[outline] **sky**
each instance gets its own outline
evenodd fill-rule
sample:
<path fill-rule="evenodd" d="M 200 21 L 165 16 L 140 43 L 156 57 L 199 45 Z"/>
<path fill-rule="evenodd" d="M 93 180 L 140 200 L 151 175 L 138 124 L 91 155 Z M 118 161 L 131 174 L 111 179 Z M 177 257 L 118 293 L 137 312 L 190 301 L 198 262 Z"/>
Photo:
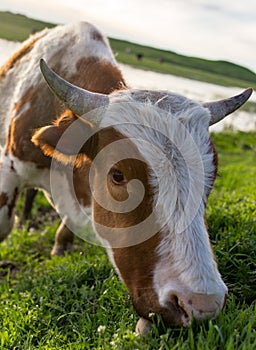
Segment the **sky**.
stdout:
<path fill-rule="evenodd" d="M 174 51 L 187 55 L 219 60 L 227 60 L 244 66 L 256 72 L 256 0 L 106 0 L 0 0 L 0 11 L 8 10 L 17 13 L 21 13 L 34 18 L 61 24 L 82 20 L 90 22 L 97 26 L 107 36 L 123 39 L 142 44 Z"/>

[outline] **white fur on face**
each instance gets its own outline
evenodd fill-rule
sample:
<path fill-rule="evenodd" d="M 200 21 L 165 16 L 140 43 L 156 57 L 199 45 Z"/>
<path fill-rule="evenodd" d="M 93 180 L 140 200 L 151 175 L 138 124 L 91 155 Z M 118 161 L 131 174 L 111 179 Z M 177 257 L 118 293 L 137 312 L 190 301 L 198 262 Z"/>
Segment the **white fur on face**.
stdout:
<path fill-rule="evenodd" d="M 157 249 L 158 261 L 153 272 L 154 276 L 154 288 L 158 294 L 160 303 L 164 306 L 172 290 L 188 293 L 216 294 L 221 295 L 220 305 L 227 289 L 221 278 L 213 255 L 204 221 L 205 206 L 208 194 L 212 186 L 215 171 L 213 150 L 210 142 L 209 129 L 210 113 L 199 104 L 177 95 L 165 93 L 152 92 L 140 92 L 124 93 L 113 98 L 115 102 L 108 109 L 105 117 L 102 122 L 102 126 L 112 126 L 132 140 L 150 168 L 149 181 L 154 191 L 154 208 L 161 230 L 162 239 Z M 164 108 L 164 112 L 154 106 Z"/>

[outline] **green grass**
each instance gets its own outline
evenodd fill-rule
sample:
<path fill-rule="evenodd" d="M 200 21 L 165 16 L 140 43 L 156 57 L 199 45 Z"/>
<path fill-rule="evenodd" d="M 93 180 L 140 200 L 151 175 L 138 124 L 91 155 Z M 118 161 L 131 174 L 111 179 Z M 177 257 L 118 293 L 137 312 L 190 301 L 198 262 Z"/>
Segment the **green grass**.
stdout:
<path fill-rule="evenodd" d="M 227 86 L 234 86 L 245 87 L 252 86 L 254 89 L 256 86 L 256 74 L 248 69 L 230 62 L 222 61 L 217 61 L 207 60 L 195 57 L 190 57 L 178 54 L 174 52 L 157 49 L 128 42 L 110 38 L 110 43 L 116 55 L 117 60 L 122 63 L 128 64 L 142 69 L 151 70 L 162 73 L 170 74 L 196 80 Z M 144 55 L 141 61 L 137 59 L 137 56 L 140 52 Z M 158 63 L 160 58 L 162 59 L 162 63 Z"/>
<path fill-rule="evenodd" d="M 178 54 L 174 52 L 162 50 L 125 41 L 110 38 L 110 43 L 118 61 L 127 64 L 143 69 L 174 75 L 196 80 L 227 86 L 236 86 L 244 88 L 251 86 L 256 90 L 256 74 L 248 69 L 230 62 L 222 61 L 215 61 L 207 60 L 195 57 L 190 57 Z M 16 41 L 23 41 L 33 32 L 41 30 L 45 27 L 52 28 L 54 24 L 40 21 L 29 18 L 23 15 L 0 11 L 0 37 L 6 39 Z M 137 54 L 143 54 L 142 60 L 137 60 Z M 162 59 L 162 63 L 158 62 Z"/>
<path fill-rule="evenodd" d="M 199 324 L 195 322 L 187 329 L 176 328 L 172 329 L 164 329 L 160 334 L 156 324 L 152 333 L 145 337 L 135 335 L 133 331 L 138 317 L 134 311 L 127 290 L 120 282 L 113 270 L 104 249 L 76 239 L 74 252 L 64 257 L 49 258 L 58 221 L 49 211 L 44 217 L 40 210 L 49 208 L 43 197 L 38 197 L 34 212 L 35 221 L 43 220 L 41 226 L 37 230 L 20 229 L 16 226 L 10 236 L 1 245 L 0 260 L 5 262 L 0 269 L 0 318 L 1 322 L 0 335 L 0 350 L 69 349 L 79 349 L 158 350 L 256 350 L 256 181 L 256 133 L 238 133 L 226 132 L 212 135 L 219 154 L 219 175 L 209 200 L 207 214 L 210 236 L 222 275 L 229 288 L 229 295 L 226 307 L 218 319 Z"/>
<path fill-rule="evenodd" d="M 54 24 L 32 19 L 20 14 L 15 14 L 8 12 L 0 12 L 0 37 L 7 40 L 16 41 L 23 41 L 29 37 L 32 34 L 38 31 L 42 30 L 46 27 L 51 28 L 55 26 Z"/>

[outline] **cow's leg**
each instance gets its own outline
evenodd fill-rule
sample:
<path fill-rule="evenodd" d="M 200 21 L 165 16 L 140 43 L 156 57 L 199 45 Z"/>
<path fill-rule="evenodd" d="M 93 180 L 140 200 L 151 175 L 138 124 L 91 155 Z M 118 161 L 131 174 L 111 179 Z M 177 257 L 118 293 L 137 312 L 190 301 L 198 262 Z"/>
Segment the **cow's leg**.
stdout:
<path fill-rule="evenodd" d="M 0 164 L 0 241 L 4 240 L 7 235 L 9 234 L 12 229 L 14 221 L 14 216 L 16 201 L 18 197 L 20 190 L 20 182 L 19 177 L 14 168 L 13 162 L 6 157 Z"/>
<path fill-rule="evenodd" d="M 64 255 L 65 251 L 71 251 L 72 249 L 73 242 L 74 238 L 74 234 L 73 233 L 68 227 L 69 225 L 64 224 L 68 221 L 67 217 L 62 217 L 63 220 L 58 228 L 56 233 L 55 236 L 55 242 L 51 252 L 52 257 L 53 256 L 60 256 Z M 44 194 L 48 201 L 53 207 L 54 208 L 53 200 L 50 194 L 50 191 L 44 191 Z"/>
<path fill-rule="evenodd" d="M 29 219 L 31 215 L 32 206 L 33 206 L 34 199 L 38 191 L 39 190 L 31 188 L 26 190 L 25 199 L 25 201 L 19 223 L 21 226 L 25 221 Z"/>
<path fill-rule="evenodd" d="M 63 253 L 66 251 L 70 251 L 72 248 L 73 241 L 74 239 L 74 235 L 72 231 L 66 226 L 64 222 L 62 222 L 59 227 L 56 233 L 55 239 L 55 243 L 51 252 L 51 255 L 56 255 L 60 256 L 65 254 Z"/>

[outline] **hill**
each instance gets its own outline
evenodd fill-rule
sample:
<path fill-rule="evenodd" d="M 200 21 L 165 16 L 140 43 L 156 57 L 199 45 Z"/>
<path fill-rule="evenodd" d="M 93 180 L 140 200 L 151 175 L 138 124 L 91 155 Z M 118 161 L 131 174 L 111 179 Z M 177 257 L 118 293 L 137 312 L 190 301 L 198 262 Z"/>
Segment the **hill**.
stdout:
<path fill-rule="evenodd" d="M 56 25 L 51 23 L 41 21 L 34 19 L 32 19 L 20 14 L 14 14 L 10 12 L 0 12 L 0 37 L 7 40 L 14 41 L 19 41 L 21 42 L 28 38 L 30 35 L 34 33 L 44 29 L 46 27 L 51 28 Z"/>
<path fill-rule="evenodd" d="M 174 75 L 196 80 L 204 81 L 220 85 L 246 87 L 251 86 L 256 89 L 256 74 L 250 70 L 246 68 L 227 61 L 217 61 L 207 60 L 200 58 L 181 55 L 171 51 L 162 50 L 125 41 L 110 38 L 110 44 L 119 62 L 128 64 L 136 67 Z M 12 41 L 24 41 L 29 35 L 46 27 L 53 28 L 56 24 L 41 21 L 29 18 L 23 15 L 0 11 L 0 37 Z"/>

